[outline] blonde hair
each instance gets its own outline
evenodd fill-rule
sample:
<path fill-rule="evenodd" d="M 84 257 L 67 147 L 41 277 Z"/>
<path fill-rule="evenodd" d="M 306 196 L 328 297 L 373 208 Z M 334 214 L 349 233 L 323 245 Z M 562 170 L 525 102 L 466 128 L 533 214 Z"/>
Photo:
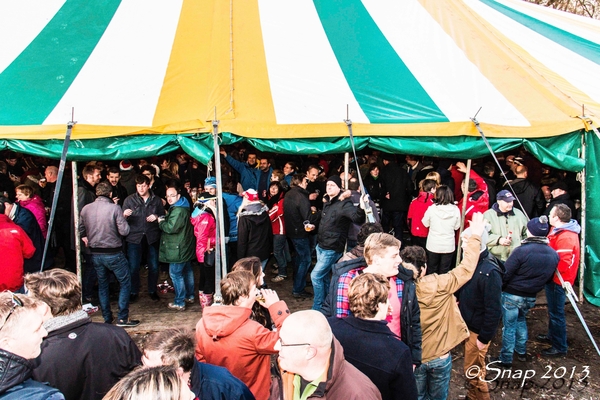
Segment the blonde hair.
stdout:
<path fill-rule="evenodd" d="M 387 233 L 374 233 L 369 235 L 365 242 L 364 254 L 363 255 L 367 264 L 367 265 L 371 265 L 373 261 L 373 256 L 376 255 L 382 256 L 387 248 L 394 247 L 400 249 L 401 244 L 400 240 L 399 240 L 392 235 Z"/>
<path fill-rule="evenodd" d="M 145 400 L 150 399 L 173 400 L 181 400 L 181 395 L 183 384 L 174 366 L 160 366 L 147 368 L 141 367 L 134 370 L 120 380 L 103 398 L 103 400 Z"/>
<path fill-rule="evenodd" d="M 426 176 L 425 179 L 430 179 L 435 180 L 438 186 L 442 185 L 441 184 L 441 177 L 439 173 L 435 171 L 431 171 L 433 172 L 429 172 Z"/>
<path fill-rule="evenodd" d="M 0 293 L 0 321 L 3 325 L 0 325 L 0 337 L 9 337 L 13 336 L 13 330 L 18 327 L 20 320 L 20 315 L 34 310 L 41 305 L 39 301 L 26 295 L 13 293 L 9 291 Z"/>
<path fill-rule="evenodd" d="M 373 318 L 379 310 L 379 304 L 387 301 L 390 288 L 389 282 L 382 274 L 363 273 L 352 280 L 349 287 L 348 295 L 350 310 L 355 317 L 364 319 L 367 318 Z"/>

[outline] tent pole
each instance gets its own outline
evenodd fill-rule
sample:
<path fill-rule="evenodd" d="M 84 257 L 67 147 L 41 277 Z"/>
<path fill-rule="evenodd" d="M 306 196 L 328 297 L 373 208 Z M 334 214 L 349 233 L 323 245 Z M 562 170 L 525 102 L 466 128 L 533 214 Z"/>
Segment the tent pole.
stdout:
<path fill-rule="evenodd" d="M 586 241 L 585 237 L 586 231 L 586 166 L 580 173 L 581 191 L 582 194 L 581 199 L 581 231 L 580 256 L 579 279 L 579 301 L 583 302 L 584 281 L 585 259 L 585 249 Z M 585 162 L 586 158 L 586 145 L 585 136 L 586 132 L 584 130 L 581 140 L 582 148 L 581 157 Z"/>
<path fill-rule="evenodd" d="M 344 188 L 347 189 L 348 187 L 349 175 L 348 177 L 349 171 L 349 153 L 347 152 L 345 152 L 344 157 L 344 169 L 345 175 L 344 184 Z"/>
<path fill-rule="evenodd" d="M 212 121 L 213 129 L 213 134 L 214 156 L 215 160 L 214 165 L 214 171 L 217 187 L 217 214 L 216 235 L 215 258 L 215 303 L 222 303 L 222 298 L 220 288 L 220 281 L 227 273 L 226 247 L 225 236 L 223 206 L 223 199 L 222 195 L 223 191 L 221 164 L 219 146 L 219 133 L 218 128 L 220 120 L 216 120 L 216 109 L 215 111 L 215 120 Z"/>
<path fill-rule="evenodd" d="M 460 264 L 461 254 L 462 247 L 461 249 L 462 234 L 465 228 L 464 226 L 465 224 L 466 209 L 468 197 L 468 188 L 470 176 L 471 169 L 472 159 L 467 159 L 467 170 L 464 181 L 463 186 L 467 186 L 465 192 L 463 195 L 461 215 L 461 221 L 459 235 L 459 239 L 457 248 L 457 252 L 456 267 Z"/>
<path fill-rule="evenodd" d="M 76 270 L 79 282 L 82 283 L 82 268 L 81 245 L 81 239 L 79 230 L 80 220 L 80 212 L 78 204 L 78 174 L 77 165 L 76 161 L 72 161 L 72 174 L 73 196 L 74 233 L 75 241 Z M 89 269 L 92 266 L 88 266 Z"/>
<path fill-rule="evenodd" d="M 57 179 L 53 196 L 48 223 L 48 233 L 44 245 L 42 260 L 40 268 L 40 272 L 42 272 L 44 268 L 51 238 L 52 230 L 54 226 L 54 220 L 56 212 L 56 208 L 62 184 L 64 173 L 67 155 L 72 129 L 75 123 L 74 121 L 67 122 L 67 129 L 60 161 Z"/>

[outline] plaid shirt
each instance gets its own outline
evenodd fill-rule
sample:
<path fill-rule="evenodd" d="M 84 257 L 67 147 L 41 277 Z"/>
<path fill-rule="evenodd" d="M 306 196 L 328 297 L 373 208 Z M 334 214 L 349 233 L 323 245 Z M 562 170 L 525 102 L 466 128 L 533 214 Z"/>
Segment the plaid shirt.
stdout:
<path fill-rule="evenodd" d="M 350 283 L 365 267 L 359 267 L 341 275 L 338 282 L 336 301 L 336 318 L 343 318 L 351 314 L 349 306 L 348 293 Z M 402 304 L 402 295 L 404 283 L 400 278 L 396 277 L 397 294 L 400 304 Z"/>

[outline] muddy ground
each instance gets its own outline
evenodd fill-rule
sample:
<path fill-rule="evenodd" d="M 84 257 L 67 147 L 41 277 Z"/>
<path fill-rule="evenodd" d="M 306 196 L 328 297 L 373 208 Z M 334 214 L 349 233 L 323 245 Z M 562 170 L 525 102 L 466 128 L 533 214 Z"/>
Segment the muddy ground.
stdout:
<path fill-rule="evenodd" d="M 525 363 L 519 362 L 515 357 L 512 370 L 489 369 L 488 376 L 492 399 L 600 399 L 600 357 L 596 352 L 571 305 L 566 304 L 569 348 L 567 356 L 558 358 L 544 358 L 539 353 L 549 345 L 536 341 L 536 335 L 546 332 L 547 320 L 547 311 L 543 294 L 538 299 L 536 307 L 532 309 L 528 317 L 529 338 L 528 349 L 529 360 Z M 141 320 L 141 325 L 127 330 L 138 343 L 146 335 L 169 327 L 180 326 L 193 328 L 202 315 L 198 301 L 182 312 L 167 309 L 167 303 L 173 299 L 173 293 L 161 295 L 161 302 L 154 302 L 145 294 L 141 294 L 138 301 L 130 305 L 131 318 Z M 292 312 L 311 308 L 313 299 L 297 299 L 291 296 L 292 283 L 289 278 L 279 283 L 271 283 L 271 268 L 267 267 L 266 279 L 269 287 L 276 290 L 281 298 L 286 301 Z M 461 345 L 452 352 L 453 360 L 453 369 L 449 399 L 463 399 L 466 392 L 463 368 L 463 349 Z M 600 343 L 600 309 L 584 301 L 579 307 L 596 341 Z M 497 356 L 501 346 L 501 327 L 490 347 L 488 355 Z M 94 321 L 102 322 L 102 315 L 98 311 L 93 317 Z M 117 305 L 114 301 L 111 307 L 116 314 Z M 291 269 L 287 275 L 291 276 Z"/>

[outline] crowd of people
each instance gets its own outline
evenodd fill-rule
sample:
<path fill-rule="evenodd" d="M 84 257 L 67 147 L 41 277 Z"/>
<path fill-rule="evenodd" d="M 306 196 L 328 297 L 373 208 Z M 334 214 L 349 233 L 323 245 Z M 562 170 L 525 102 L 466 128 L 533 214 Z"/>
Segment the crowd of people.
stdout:
<path fill-rule="evenodd" d="M 502 350 L 491 362 L 510 369 L 515 354 L 519 362 L 527 362 L 527 312 L 534 306 L 537 293 L 544 289 L 548 300 L 548 331 L 537 336 L 552 345 L 541 352 L 544 357 L 564 356 L 567 352 L 564 281 L 574 284 L 579 263 L 578 189 L 576 180 L 561 171 L 552 171 L 524 152 L 505 157 L 506 171 L 497 171 L 494 163 L 482 160 L 469 170 L 464 162 L 406 155 L 402 164 L 399 156 L 371 151 L 346 172 L 340 158 L 323 156 L 289 157 L 263 154 L 241 145 L 222 149 L 222 193 L 218 193 L 215 174 L 184 154 L 110 163 L 88 162 L 82 167 L 76 194 L 72 191 L 70 171 L 66 171 L 60 191 L 55 197 L 59 170 L 50 161 L 6 152 L 0 165 L 0 247 L 6 256 L 0 286 L 0 361 L 15 366 L 0 371 L 0 398 L 81 399 L 120 399 L 163 398 L 300 399 L 322 397 L 337 399 L 446 399 L 452 372 L 451 350 L 464 342 L 464 369 L 478 367 L 478 376 L 469 375 L 468 398 L 490 398 L 485 376 L 487 350 L 502 320 Z M 147 297 L 160 302 L 159 276 L 168 271 L 175 298 L 165 306 L 173 312 L 185 312 L 186 306 L 199 301 L 203 311 L 194 333 L 177 327 L 149 335 L 140 350 L 124 329 L 141 323 L 129 315 L 129 305 L 142 295 L 142 270 L 147 270 Z M 285 302 L 267 284 L 291 279 L 293 298 L 313 299 L 312 309 L 291 314 Z M 215 254 L 217 223 L 224 227 L 228 275 L 215 282 Z M 81 303 L 99 303 L 105 324 L 93 323 Z M 76 277 L 76 236 L 81 237 L 82 282 Z M 110 304 L 111 282 L 118 282 L 117 316 L 113 315 Z M 219 286 L 223 304 L 213 305 L 215 288 Z M 55 217 L 51 231 L 47 223 L 52 207 Z M 218 213 L 218 196 L 223 198 L 224 211 Z M 45 240 L 50 248 L 42 267 Z"/>

